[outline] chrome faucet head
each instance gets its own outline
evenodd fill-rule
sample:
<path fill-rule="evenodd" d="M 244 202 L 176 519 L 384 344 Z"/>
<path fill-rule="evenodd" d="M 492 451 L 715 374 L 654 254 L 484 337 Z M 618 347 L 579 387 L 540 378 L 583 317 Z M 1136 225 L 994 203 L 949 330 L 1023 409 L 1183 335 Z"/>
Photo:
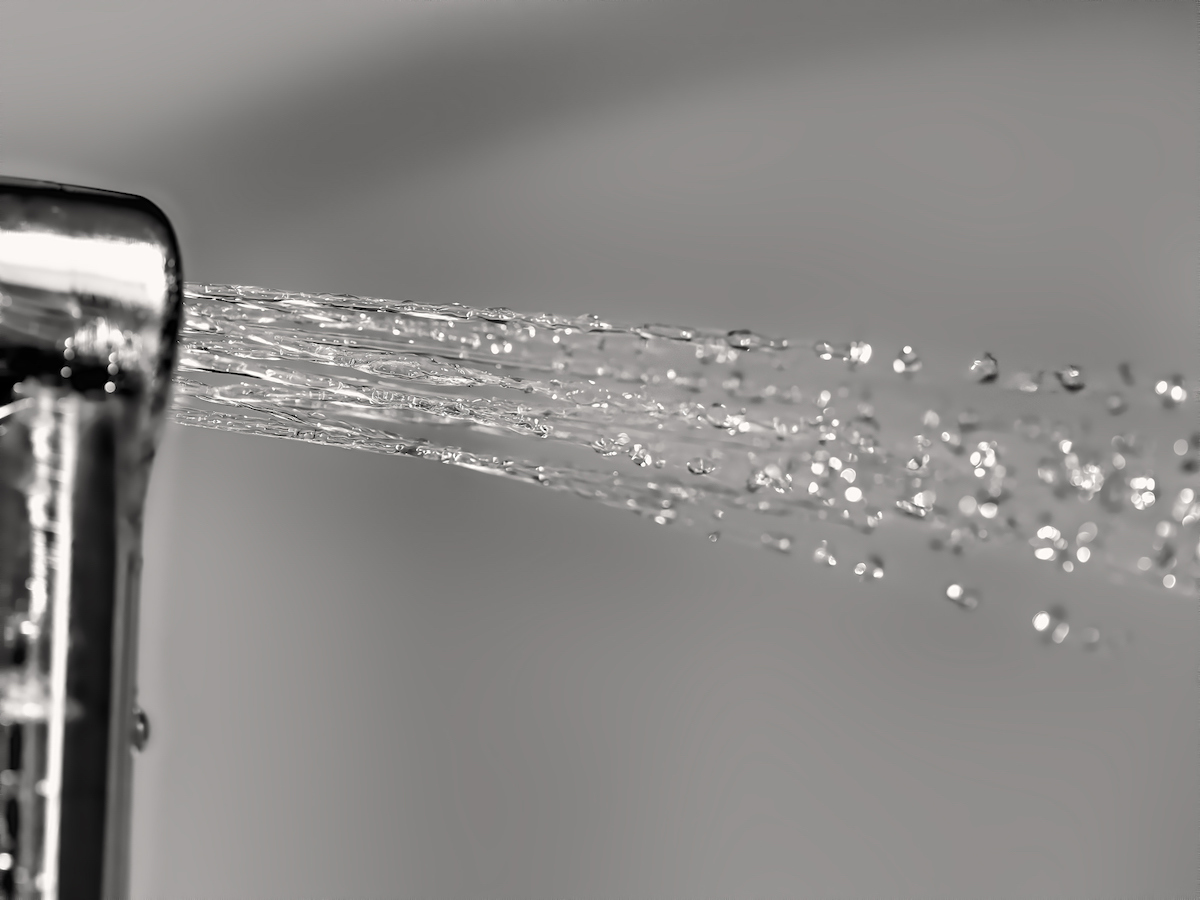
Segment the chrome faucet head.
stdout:
<path fill-rule="evenodd" d="M 127 898 L 132 739 L 142 733 L 134 692 L 142 511 L 151 463 L 167 405 L 182 303 L 178 247 L 168 219 L 154 205 L 139 197 L 38 182 L 0 179 L 0 811 L 0 898 Z"/>

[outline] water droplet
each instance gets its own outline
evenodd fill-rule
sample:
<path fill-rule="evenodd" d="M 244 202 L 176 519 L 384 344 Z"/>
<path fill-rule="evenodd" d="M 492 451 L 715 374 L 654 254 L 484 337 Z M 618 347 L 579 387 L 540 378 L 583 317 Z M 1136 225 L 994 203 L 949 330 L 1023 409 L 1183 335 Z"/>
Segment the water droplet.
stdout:
<path fill-rule="evenodd" d="M 765 342 L 763 338 L 748 330 L 741 329 L 728 332 L 727 336 L 727 340 L 730 346 L 736 349 L 743 350 L 752 349 L 763 346 Z"/>
<path fill-rule="evenodd" d="M 1083 377 L 1082 369 L 1078 366 L 1073 364 L 1059 370 L 1055 373 L 1060 383 L 1064 389 L 1070 392 L 1078 392 L 1086 387 Z"/>
<path fill-rule="evenodd" d="M 1182 376 L 1174 375 L 1168 378 L 1164 378 L 1157 381 L 1154 388 L 1156 395 L 1160 397 L 1164 406 L 1168 408 L 1174 408 L 1186 400 L 1187 394 Z"/>
<path fill-rule="evenodd" d="M 1122 413 L 1126 410 L 1127 406 L 1126 400 L 1122 394 L 1118 392 L 1111 392 L 1106 399 L 1106 407 L 1109 413 L 1113 415 L 1118 415 Z"/>
<path fill-rule="evenodd" d="M 613 440 L 606 437 L 600 437 L 593 442 L 591 446 L 596 452 L 603 456 L 616 456 L 620 451 L 620 446 Z"/>
<path fill-rule="evenodd" d="M 937 497 L 933 490 L 924 490 L 915 494 L 910 498 L 898 500 L 895 505 L 908 515 L 918 518 L 925 518 L 932 510 Z"/>
<path fill-rule="evenodd" d="M 1179 493 L 1173 506 L 1172 513 L 1174 519 L 1182 525 L 1190 525 L 1200 520 L 1200 505 L 1197 501 L 1196 492 L 1190 488 L 1182 488 Z"/>
<path fill-rule="evenodd" d="M 753 493 L 766 488 L 772 489 L 779 493 L 785 493 L 791 489 L 792 477 L 782 471 L 778 465 L 771 464 L 762 468 L 752 471 L 747 482 L 747 489 Z"/>
<path fill-rule="evenodd" d="M 922 362 L 912 346 L 905 345 L 895 359 L 892 366 L 895 373 L 899 374 L 910 375 L 918 371 L 922 368 Z"/>
<path fill-rule="evenodd" d="M 1026 393 L 1036 393 L 1040 388 L 1043 373 L 1039 372 L 1035 374 L 1024 372 L 1018 372 L 1012 376 L 1008 383 L 1008 388 Z"/>
<path fill-rule="evenodd" d="M 819 341 L 814 344 L 814 351 L 820 360 L 829 361 L 837 358 L 841 359 L 844 358 L 843 354 L 832 344 L 826 341 Z"/>
<path fill-rule="evenodd" d="M 979 597 L 977 592 L 968 589 L 958 583 L 953 583 L 946 588 L 945 596 L 950 600 L 962 608 L 969 610 L 973 610 L 977 608 L 979 604 Z"/>
<path fill-rule="evenodd" d="M 709 541 L 715 543 L 721 538 L 721 534 L 718 530 L 713 532 L 709 533 L 707 537 Z"/>
<path fill-rule="evenodd" d="M 930 457 L 927 453 L 922 455 L 910 458 L 906 464 L 906 469 L 914 473 L 923 473 L 930 462 Z"/>
<path fill-rule="evenodd" d="M 649 336 L 665 338 L 669 340 L 682 341 L 684 342 L 693 340 L 697 334 L 691 329 L 675 326 L 660 324 L 649 324 L 642 327 Z"/>
<path fill-rule="evenodd" d="M 881 559 L 876 556 L 870 556 L 867 560 L 856 563 L 853 568 L 854 574 L 864 581 L 873 581 L 882 579 L 884 574 L 883 564 Z"/>
<path fill-rule="evenodd" d="M 1095 649 L 1099 644 L 1101 635 L 1099 630 L 1094 627 L 1088 627 L 1083 634 L 1083 640 L 1085 649 Z"/>
<path fill-rule="evenodd" d="M 1128 485 L 1130 489 L 1129 500 L 1136 510 L 1143 511 L 1153 506 L 1156 500 L 1156 482 L 1154 478 L 1147 476 L 1135 476 L 1128 479 Z"/>
<path fill-rule="evenodd" d="M 996 442 L 979 442 L 968 458 L 971 465 L 975 470 L 974 474 L 978 477 L 984 477 L 988 471 L 994 469 L 997 465 L 998 459 L 996 447 Z"/>
<path fill-rule="evenodd" d="M 688 461 L 687 466 L 688 471 L 695 475 L 707 475 L 713 473 L 717 468 L 716 464 L 699 456 Z"/>
<path fill-rule="evenodd" d="M 970 367 L 970 373 L 979 383 L 992 383 L 998 378 L 999 368 L 997 359 L 990 353 L 985 352 L 982 356 L 974 361 Z"/>
<path fill-rule="evenodd" d="M 791 535 L 771 533 L 765 533 L 761 535 L 761 541 L 764 547 L 785 554 L 791 554 L 794 543 L 794 539 Z"/>
<path fill-rule="evenodd" d="M 150 738 L 151 730 L 149 717 L 141 707 L 136 707 L 134 711 L 131 741 L 133 748 L 139 752 L 143 751 L 147 745 Z"/>
<path fill-rule="evenodd" d="M 1066 622 L 1067 615 L 1065 609 L 1059 604 L 1047 610 L 1039 611 L 1033 618 L 1032 622 L 1034 629 L 1048 641 L 1057 644 L 1061 644 L 1069 632 L 1069 627 Z"/>
<path fill-rule="evenodd" d="M 833 548 L 828 541 L 822 540 L 814 552 L 813 557 L 814 561 L 818 564 L 830 566 L 836 566 L 837 563 Z"/>
<path fill-rule="evenodd" d="M 859 341 L 855 341 L 850 344 L 848 361 L 852 367 L 861 364 L 866 364 L 870 361 L 873 352 L 872 347 L 869 343 Z"/>

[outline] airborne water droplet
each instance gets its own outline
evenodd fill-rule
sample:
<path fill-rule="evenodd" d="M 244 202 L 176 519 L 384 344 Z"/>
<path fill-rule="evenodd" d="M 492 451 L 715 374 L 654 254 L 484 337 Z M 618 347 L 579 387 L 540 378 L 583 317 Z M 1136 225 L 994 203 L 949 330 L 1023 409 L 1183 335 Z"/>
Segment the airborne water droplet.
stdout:
<path fill-rule="evenodd" d="M 851 367 L 861 364 L 865 364 L 869 362 L 872 356 L 873 352 L 872 346 L 868 343 L 860 341 L 855 341 L 850 343 L 848 361 Z"/>
<path fill-rule="evenodd" d="M 1069 634 L 1070 628 L 1066 621 L 1067 615 L 1065 608 L 1059 604 L 1047 610 L 1040 611 L 1033 618 L 1032 623 L 1035 630 L 1042 635 L 1046 641 L 1056 644 L 1061 644 Z"/>
<path fill-rule="evenodd" d="M 829 361 L 836 358 L 843 359 L 845 354 L 828 341 L 819 341 L 814 344 L 814 351 L 818 358 L 824 361 Z"/>
<path fill-rule="evenodd" d="M 752 471 L 747 481 L 747 489 L 753 493 L 768 487 L 779 493 L 785 493 L 791 489 L 792 481 L 791 475 L 784 473 L 778 465 L 772 464 Z"/>
<path fill-rule="evenodd" d="M 918 371 L 922 368 L 922 362 L 912 346 L 906 344 L 897 356 L 893 362 L 893 371 L 898 374 L 910 375 Z"/>
<path fill-rule="evenodd" d="M 1079 366 L 1071 364 L 1055 373 L 1062 387 L 1070 392 L 1077 392 L 1081 390 L 1085 387 L 1082 370 Z"/>
<path fill-rule="evenodd" d="M 701 457 L 697 457 L 688 461 L 687 466 L 688 471 L 695 475 L 708 475 L 715 471 L 717 467 L 714 463 Z"/>
<path fill-rule="evenodd" d="M 966 588 L 962 585 L 958 583 L 953 583 L 946 588 L 945 596 L 963 609 L 972 610 L 976 609 L 979 604 L 979 595 L 974 591 Z"/>
<path fill-rule="evenodd" d="M 856 563 L 853 569 L 854 573 L 861 579 L 865 581 L 873 581 L 882 579 L 884 572 L 882 560 L 876 556 L 870 556 L 867 560 Z"/>
<path fill-rule="evenodd" d="M 1174 408 L 1186 400 L 1187 392 L 1184 386 L 1184 378 L 1179 375 L 1173 375 L 1168 378 L 1161 379 L 1155 383 L 1155 394 L 1160 397 L 1164 406 L 1168 408 Z"/>
<path fill-rule="evenodd" d="M 985 352 L 982 356 L 974 361 L 970 367 L 970 373 L 979 383 L 993 383 L 999 376 L 999 367 L 997 359 L 990 353 Z"/>
<path fill-rule="evenodd" d="M 768 533 L 764 533 L 761 537 L 761 541 L 764 547 L 785 554 L 790 554 L 793 548 L 794 540 L 792 536 L 784 534 Z"/>
<path fill-rule="evenodd" d="M 832 567 L 837 565 L 837 561 L 832 547 L 827 540 L 822 540 L 814 552 L 813 556 L 814 562 Z"/>
<path fill-rule="evenodd" d="M 925 490 L 915 494 L 910 498 L 898 500 L 896 506 L 909 515 L 918 518 L 925 518 L 932 510 L 937 497 L 933 490 Z"/>

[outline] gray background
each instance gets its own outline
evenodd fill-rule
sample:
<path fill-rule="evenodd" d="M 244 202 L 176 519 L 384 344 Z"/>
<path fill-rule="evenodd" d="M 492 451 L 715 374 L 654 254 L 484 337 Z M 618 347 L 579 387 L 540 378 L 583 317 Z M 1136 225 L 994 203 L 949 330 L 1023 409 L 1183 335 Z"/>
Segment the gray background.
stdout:
<path fill-rule="evenodd" d="M 155 730 L 136 777 L 136 897 L 1191 897 L 1197 864 L 1196 604 L 982 559 L 954 564 L 891 545 L 883 584 L 861 587 L 843 572 L 697 538 L 596 506 L 432 464 L 170 428 L 157 466 L 147 525 L 141 691 Z M 1195 370 L 1196 12 L 1192 2 L 551 2 L 25 2 L 0 0 L 0 166 L 5 172 L 135 191 L 157 200 L 179 227 L 188 278 L 761 330 L 777 334 L 871 338 L 957 359 L 982 349 L 1054 363 Z M 1102 654 L 1038 643 L 1028 621 L 1055 600 L 1116 641 Z M 951 575 L 983 586 L 984 606 L 966 615 L 938 597 Z"/>

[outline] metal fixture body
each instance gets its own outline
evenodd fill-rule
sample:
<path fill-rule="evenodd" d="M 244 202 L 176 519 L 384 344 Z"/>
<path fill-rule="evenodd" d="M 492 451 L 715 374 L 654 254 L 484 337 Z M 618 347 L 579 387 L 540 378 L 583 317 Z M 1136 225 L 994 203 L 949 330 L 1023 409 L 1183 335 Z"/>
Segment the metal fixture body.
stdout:
<path fill-rule="evenodd" d="M 181 278 L 176 240 L 168 220 L 154 205 L 138 197 L 42 183 L 0 179 L 0 771 L 0 898 L 127 900 L 132 750 L 139 719 L 135 704 L 137 610 L 143 506 L 151 463 L 167 404 L 181 307 Z"/>

